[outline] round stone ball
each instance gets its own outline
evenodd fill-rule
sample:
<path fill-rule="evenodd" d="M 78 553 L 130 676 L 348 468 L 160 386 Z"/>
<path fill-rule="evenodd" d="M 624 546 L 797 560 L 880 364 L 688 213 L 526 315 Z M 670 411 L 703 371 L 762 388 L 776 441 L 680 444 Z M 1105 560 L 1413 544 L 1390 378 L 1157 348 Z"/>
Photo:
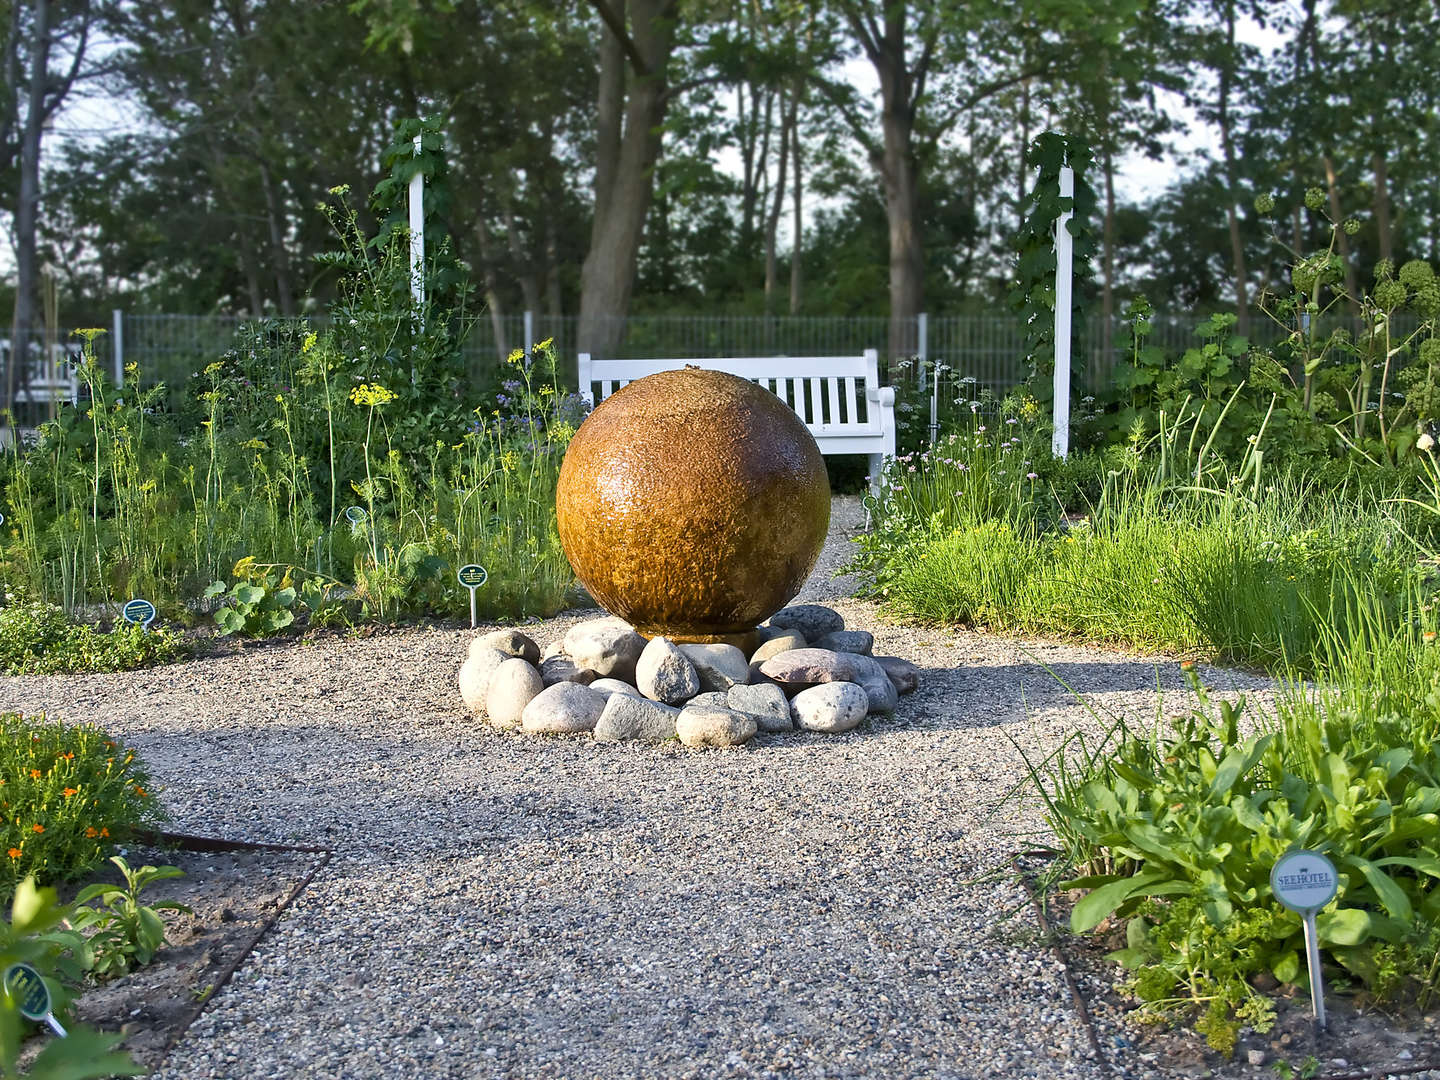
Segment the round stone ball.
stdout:
<path fill-rule="evenodd" d="M 792 598 L 812 571 L 829 527 L 830 495 L 824 461 L 812 436 L 796 414 L 772 392 L 735 375 L 692 367 L 647 376 L 625 386 L 601 403 L 581 425 L 564 458 L 557 486 L 558 529 L 563 548 L 578 578 L 600 604 L 650 637 L 661 635 L 687 642 L 738 641 Z"/>

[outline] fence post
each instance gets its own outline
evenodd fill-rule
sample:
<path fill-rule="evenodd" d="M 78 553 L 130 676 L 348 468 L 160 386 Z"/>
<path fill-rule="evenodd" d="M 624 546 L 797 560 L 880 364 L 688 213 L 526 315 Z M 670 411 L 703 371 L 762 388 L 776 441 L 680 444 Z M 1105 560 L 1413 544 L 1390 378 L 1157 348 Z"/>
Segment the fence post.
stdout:
<path fill-rule="evenodd" d="M 1058 457 L 1068 457 L 1070 400 L 1073 239 L 1067 226 L 1074 212 L 1067 209 L 1057 217 L 1055 238 L 1056 272 L 1054 327 L 1054 428 L 1052 451 Z M 1059 175 L 1060 199 L 1074 199 L 1073 168 L 1064 165 Z"/>
<path fill-rule="evenodd" d="M 117 388 L 122 387 L 124 380 L 124 364 L 123 314 L 120 308 L 112 309 L 113 369 L 114 381 Z"/>
<path fill-rule="evenodd" d="M 410 262 L 412 283 L 411 290 L 417 309 L 423 309 L 424 299 L 424 220 L 423 199 L 424 177 L 422 172 L 417 171 L 410 182 L 409 193 Z M 422 151 L 422 137 L 418 134 L 413 140 L 414 156 L 418 158 Z"/>
<path fill-rule="evenodd" d="M 534 312 L 526 309 L 523 313 L 523 346 L 527 362 L 527 366 L 531 359 L 531 351 L 534 340 Z"/>
<path fill-rule="evenodd" d="M 929 427 L 930 445 L 934 446 L 938 438 L 938 390 L 940 373 L 938 363 L 931 371 L 931 393 Z M 923 372 L 928 362 L 928 313 L 922 312 L 917 315 L 917 328 L 918 362 Z"/>

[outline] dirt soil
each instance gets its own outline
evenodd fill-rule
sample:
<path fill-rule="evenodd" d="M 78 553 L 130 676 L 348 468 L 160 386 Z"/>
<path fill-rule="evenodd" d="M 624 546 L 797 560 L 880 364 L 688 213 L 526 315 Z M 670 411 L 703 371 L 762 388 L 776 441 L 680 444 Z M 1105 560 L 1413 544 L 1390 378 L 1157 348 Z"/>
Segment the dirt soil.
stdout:
<path fill-rule="evenodd" d="M 191 914 L 163 911 L 169 943 L 158 952 L 151 964 L 112 981 L 84 988 L 72 1005 L 72 1019 L 103 1030 L 125 1032 L 121 1048 L 147 1069 L 154 1070 L 212 996 L 256 944 L 309 875 L 327 857 L 322 853 L 280 850 L 204 851 L 178 847 L 130 847 L 121 851 L 130 866 L 177 866 L 185 876 L 153 883 L 140 895 L 143 903 L 174 899 L 191 909 Z M 104 872 L 68 891 L 71 895 L 92 881 L 124 882 L 117 869 L 107 863 Z M 46 1037 L 39 1037 L 31 1051 L 36 1053 Z"/>

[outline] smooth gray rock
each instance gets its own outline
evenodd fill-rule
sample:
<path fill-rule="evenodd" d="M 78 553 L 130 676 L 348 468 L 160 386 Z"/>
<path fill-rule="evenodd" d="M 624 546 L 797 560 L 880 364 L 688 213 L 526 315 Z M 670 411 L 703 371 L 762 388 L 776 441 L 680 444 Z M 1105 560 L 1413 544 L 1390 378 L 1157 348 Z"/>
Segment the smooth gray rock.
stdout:
<path fill-rule="evenodd" d="M 539 668 L 543 683 L 548 687 L 564 682 L 573 683 L 587 686 L 598 678 L 597 673 L 587 668 L 582 667 L 566 655 L 555 655 L 542 661 Z"/>
<path fill-rule="evenodd" d="M 541 658 L 541 663 L 554 657 L 565 655 L 564 648 L 564 643 L 563 638 L 552 641 L 543 651 Z"/>
<path fill-rule="evenodd" d="M 611 695 L 594 728 L 595 741 L 610 742 L 635 740 L 648 741 L 664 741 L 675 737 L 677 720 L 680 710 L 640 696 L 629 696 L 616 692 Z"/>
<path fill-rule="evenodd" d="M 880 656 L 874 658 L 886 673 L 901 697 L 914 691 L 918 688 L 920 669 L 913 663 L 900 657 Z"/>
<path fill-rule="evenodd" d="M 716 691 L 704 691 L 694 696 L 685 703 L 687 707 L 728 708 L 728 696 L 726 692 Z"/>
<path fill-rule="evenodd" d="M 636 669 L 636 684 L 641 693 L 650 699 L 677 706 L 700 692 L 699 678 L 694 666 L 670 638 L 659 636 L 648 642 L 640 657 Z"/>
<path fill-rule="evenodd" d="M 633 685 L 614 678 L 600 678 L 589 684 L 590 689 L 603 693 L 608 697 L 613 694 L 620 694 L 636 698 L 643 696 Z"/>
<path fill-rule="evenodd" d="M 485 710 L 486 695 L 492 674 L 499 665 L 512 657 L 498 649 L 486 646 L 477 640 L 470 643 L 468 654 L 458 673 L 458 686 L 461 698 L 468 712 L 474 716 L 480 716 Z"/>
<path fill-rule="evenodd" d="M 791 717 L 802 730 L 836 733 L 853 729 L 863 720 L 869 708 L 869 699 L 865 690 L 858 684 L 843 681 L 826 683 L 801 691 L 789 703 Z"/>
<path fill-rule="evenodd" d="M 735 646 L 721 643 L 711 644 L 680 644 L 679 649 L 693 664 L 699 678 L 702 691 L 728 691 L 730 687 L 748 682 L 749 676 L 748 660 L 742 650 Z"/>
<path fill-rule="evenodd" d="M 893 712 L 898 702 L 898 692 L 881 666 L 872 657 L 815 648 L 807 648 L 783 653 L 759 665 L 761 672 L 781 685 L 787 695 L 793 698 L 799 692 L 812 686 L 834 682 L 852 682 L 862 685 L 870 699 L 870 712 Z"/>
<path fill-rule="evenodd" d="M 788 732 L 794 729 L 788 702 L 783 690 L 777 684 L 766 682 L 755 684 L 734 686 L 727 694 L 727 704 L 730 709 L 750 715 L 755 720 L 760 731 L 768 733 Z"/>
<path fill-rule="evenodd" d="M 757 725 L 753 717 L 727 709 L 696 707 L 685 707 L 676 720 L 676 734 L 683 744 L 690 747 L 727 747 L 741 745 L 753 738 L 757 731 Z"/>
<path fill-rule="evenodd" d="M 533 665 L 538 665 L 541 658 L 541 652 L 535 641 L 527 635 L 517 630 L 507 628 L 489 632 L 477 640 L 486 646 L 500 650 L 510 656 L 524 659 Z"/>
<path fill-rule="evenodd" d="M 803 635 L 793 630 L 777 630 L 772 637 L 757 647 L 750 659 L 752 664 L 761 663 L 784 652 L 807 647 L 808 643 Z"/>
<path fill-rule="evenodd" d="M 772 627 L 798 630 L 810 642 L 814 642 L 827 634 L 844 629 L 844 618 L 831 608 L 816 604 L 804 604 L 787 607 L 771 616 L 769 623 Z"/>
<path fill-rule="evenodd" d="M 633 681 L 635 674 L 635 665 L 645 646 L 645 639 L 623 620 L 612 617 L 585 621 L 570 628 L 564 639 L 565 654 L 575 661 L 578 667 L 593 670 L 600 676 Z"/>
<path fill-rule="evenodd" d="M 872 655 L 874 640 L 871 632 L 860 630 L 842 630 L 829 633 L 813 643 L 815 647 L 834 651 L 865 655 Z"/>
<path fill-rule="evenodd" d="M 520 658 L 510 658 L 499 664 L 491 675 L 486 696 L 486 709 L 491 723 L 500 728 L 513 729 L 520 725 L 524 709 L 530 701 L 545 689 L 540 673 L 534 666 Z"/>
<path fill-rule="evenodd" d="M 567 681 L 557 683 L 545 689 L 528 703 L 522 712 L 521 727 L 524 732 L 535 734 L 563 734 L 592 731 L 607 704 L 606 697 L 584 685 Z"/>

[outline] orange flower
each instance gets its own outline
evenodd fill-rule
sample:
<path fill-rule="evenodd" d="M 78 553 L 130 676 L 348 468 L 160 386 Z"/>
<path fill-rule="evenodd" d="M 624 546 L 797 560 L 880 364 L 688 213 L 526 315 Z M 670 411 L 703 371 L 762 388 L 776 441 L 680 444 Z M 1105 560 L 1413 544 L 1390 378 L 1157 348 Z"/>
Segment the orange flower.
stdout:
<path fill-rule="evenodd" d="M 72 787 L 63 788 L 62 794 L 66 799 L 78 793 L 78 789 Z"/>
<path fill-rule="evenodd" d="M 41 834 L 45 831 L 45 827 L 42 825 L 37 823 L 32 825 L 32 831 L 37 834 Z"/>
<path fill-rule="evenodd" d="M 143 798 L 148 797 L 148 793 L 143 788 L 143 787 L 137 784 L 134 789 L 137 795 Z"/>
<path fill-rule="evenodd" d="M 1429 644 L 1435 642 L 1437 636 L 1436 631 L 1424 631 L 1422 634 L 1422 639 Z"/>
<path fill-rule="evenodd" d="M 1186 660 L 1181 662 L 1181 668 L 1185 671 L 1193 671 L 1196 665 L 1193 660 Z"/>
<path fill-rule="evenodd" d="M 18 859 L 23 854 L 20 848 L 13 847 L 8 850 L 8 854 L 11 859 Z"/>
<path fill-rule="evenodd" d="M 96 838 L 99 834 L 97 829 L 93 827 L 87 827 L 85 834 L 86 838 Z"/>
<path fill-rule="evenodd" d="M 32 769 L 30 773 L 31 777 L 35 779 L 40 779 L 42 776 L 42 772 L 38 769 Z"/>
<path fill-rule="evenodd" d="M 59 756 L 60 759 L 69 760 L 74 760 L 74 752 L 67 752 L 60 755 Z"/>
<path fill-rule="evenodd" d="M 108 828 L 109 827 L 102 827 L 100 831 L 100 838 L 109 838 L 110 834 Z"/>

